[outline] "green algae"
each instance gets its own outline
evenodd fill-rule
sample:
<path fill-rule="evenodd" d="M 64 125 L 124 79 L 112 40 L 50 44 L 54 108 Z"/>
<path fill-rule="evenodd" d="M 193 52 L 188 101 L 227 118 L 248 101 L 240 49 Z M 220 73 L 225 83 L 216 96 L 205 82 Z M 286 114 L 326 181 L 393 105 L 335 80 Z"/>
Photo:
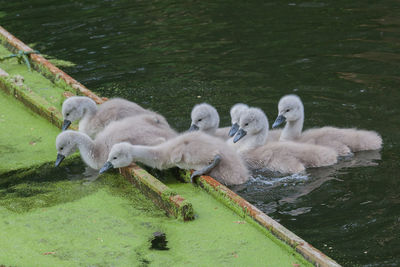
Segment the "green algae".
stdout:
<path fill-rule="evenodd" d="M 39 116 L 28 109 L 21 103 L 0 90 L 0 174 L 6 172 L 40 164 L 55 160 L 56 151 L 54 143 L 56 136 L 61 131 Z"/>
<path fill-rule="evenodd" d="M 0 175 L 0 206 L 4 207 L 11 211 L 18 213 L 27 212 L 34 209 L 48 207 L 76 200 L 96 192 L 100 188 L 107 187 L 110 193 L 117 195 L 135 203 L 138 208 L 142 209 L 140 204 L 142 201 L 146 202 L 144 196 L 125 179 L 116 174 L 110 174 L 100 177 L 94 183 L 82 178 L 82 174 L 85 170 L 80 159 L 76 158 L 71 159 L 67 159 L 63 162 L 64 166 L 55 168 L 53 162 L 42 165 L 40 168 L 33 168 L 22 171 Z"/>
<path fill-rule="evenodd" d="M 0 241 L 0 262 L 7 265 L 28 266 L 140 266 L 149 265 L 186 266 L 190 265 L 199 266 L 292 266 L 292 264 L 310 265 L 291 249 L 277 245 L 273 237 L 268 238 L 255 227 L 201 189 L 190 184 L 184 184 L 168 178 L 168 186 L 194 204 L 196 220 L 187 222 L 168 217 L 124 178 L 116 173 L 101 176 L 96 181 L 88 183 L 83 180 L 81 174 L 84 168 L 79 159 L 74 159 L 57 169 L 48 164 L 34 171 L 16 174 L 6 181 L 0 182 L 0 225 L 3 237 Z M 168 250 L 151 250 L 150 239 L 157 230 L 166 234 Z"/>
<path fill-rule="evenodd" d="M 73 202 L 66 203 L 62 205 L 42 209 L 38 209 L 28 213 L 19 214 L 13 213 L 0 207 L 0 213 L 3 218 L 0 222 L 0 226 L 2 230 L 2 240 L 0 244 L 0 261 L 7 265 L 30 266 L 137 266 L 142 263 L 136 252 L 140 247 L 149 248 L 149 238 L 153 232 L 159 230 L 161 226 L 151 222 L 152 216 L 147 216 L 140 210 L 135 209 L 126 199 L 111 194 L 105 189 L 99 189 L 97 192 Z"/>
<path fill-rule="evenodd" d="M 104 175 L 94 182 L 87 182 L 82 179 L 83 166 L 76 160 L 62 168 L 56 168 L 46 165 L 26 175 L 20 173 L 5 183 L 0 175 L 0 227 L 2 234 L 0 241 L 0 262 L 7 265 L 28 266 L 108 266 L 112 265 L 123 266 L 136 266 L 142 264 L 141 257 L 137 257 L 137 251 L 150 246 L 150 238 L 155 231 L 159 231 L 161 227 L 154 218 L 166 218 L 163 211 L 158 209 L 135 188 L 121 176 L 117 174 Z"/>

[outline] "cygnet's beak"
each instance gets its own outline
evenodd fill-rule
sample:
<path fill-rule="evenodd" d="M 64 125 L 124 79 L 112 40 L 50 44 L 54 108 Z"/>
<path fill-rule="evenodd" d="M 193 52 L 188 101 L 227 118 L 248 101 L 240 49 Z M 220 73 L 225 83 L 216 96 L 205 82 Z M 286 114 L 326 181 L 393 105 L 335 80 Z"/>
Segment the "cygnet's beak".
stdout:
<path fill-rule="evenodd" d="M 240 130 L 239 128 L 239 130 L 235 136 L 233 142 L 235 143 L 237 142 L 247 134 L 247 132 L 241 128 Z"/>
<path fill-rule="evenodd" d="M 279 115 L 276 119 L 272 126 L 272 128 L 275 128 L 280 125 L 286 121 L 286 117 L 282 116 L 284 115 Z"/>
<path fill-rule="evenodd" d="M 63 121 L 62 130 L 63 131 L 67 130 L 70 125 L 71 125 L 71 121 L 70 120 L 66 120 L 66 119 Z"/>
<path fill-rule="evenodd" d="M 107 161 L 100 170 L 99 173 L 101 174 L 105 172 L 110 169 L 114 168 L 113 164 L 109 161 Z"/>
<path fill-rule="evenodd" d="M 66 157 L 63 155 L 58 153 L 57 156 L 56 162 L 55 163 L 55 167 L 58 167 L 64 159 Z"/>
<path fill-rule="evenodd" d="M 229 137 L 233 137 L 239 129 L 239 127 L 238 123 L 234 123 L 231 128 L 229 132 Z"/>
<path fill-rule="evenodd" d="M 199 130 L 199 127 L 197 125 L 193 124 L 192 124 L 188 131 L 190 132 Z"/>

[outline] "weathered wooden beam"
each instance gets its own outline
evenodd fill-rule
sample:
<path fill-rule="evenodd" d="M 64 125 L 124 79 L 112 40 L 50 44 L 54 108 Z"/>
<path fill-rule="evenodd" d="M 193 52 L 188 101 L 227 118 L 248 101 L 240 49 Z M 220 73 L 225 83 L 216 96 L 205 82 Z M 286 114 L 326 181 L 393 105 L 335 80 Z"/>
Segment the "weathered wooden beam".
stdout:
<path fill-rule="evenodd" d="M 129 167 L 121 168 L 120 173 L 152 200 L 156 205 L 165 210 L 168 214 L 184 220 L 184 221 L 193 220 L 194 218 L 194 214 L 192 204 L 179 195 L 146 171 L 135 164 L 133 164 Z"/>
<path fill-rule="evenodd" d="M 49 103 L 43 98 L 41 97 L 28 87 L 22 84 L 18 84 L 9 76 L 0 76 L 0 88 L 5 92 L 13 96 L 34 112 L 40 115 L 59 128 L 61 128 L 63 120 L 61 112 L 55 107 Z"/>

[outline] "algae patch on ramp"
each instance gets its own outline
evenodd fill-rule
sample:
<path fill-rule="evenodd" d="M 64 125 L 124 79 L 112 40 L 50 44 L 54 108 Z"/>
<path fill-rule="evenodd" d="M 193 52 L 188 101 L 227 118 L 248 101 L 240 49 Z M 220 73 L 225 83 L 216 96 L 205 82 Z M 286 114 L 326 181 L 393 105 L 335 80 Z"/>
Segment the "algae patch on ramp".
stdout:
<path fill-rule="evenodd" d="M 0 229 L 2 229 L 2 237 L 0 241 L 0 263 L 12 266 L 75 266 L 79 265 L 90 266 L 137 266 L 143 263 L 140 251 L 150 248 L 150 238 L 154 232 L 162 230 L 160 222 L 170 219 L 149 200 L 120 175 L 116 174 L 104 175 L 94 182 L 89 183 L 84 180 L 82 174 L 84 167 L 78 159 L 54 172 L 54 167 L 44 166 L 32 172 L 19 173 L 7 179 L 0 176 Z"/>
<path fill-rule="evenodd" d="M 59 129 L 49 123 L 43 118 L 31 111 L 21 103 L 0 90 L 0 174 L 5 172 L 33 166 L 55 160 L 56 156 L 55 141 L 56 136 L 60 133 Z"/>

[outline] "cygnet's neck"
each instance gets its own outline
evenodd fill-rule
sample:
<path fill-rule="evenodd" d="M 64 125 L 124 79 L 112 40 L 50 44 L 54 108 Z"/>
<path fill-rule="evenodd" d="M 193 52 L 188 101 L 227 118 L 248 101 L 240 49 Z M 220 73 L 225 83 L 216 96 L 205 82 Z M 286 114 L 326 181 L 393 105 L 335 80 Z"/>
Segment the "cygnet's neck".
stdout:
<path fill-rule="evenodd" d="M 96 115 L 97 111 L 97 107 L 95 103 L 91 101 L 87 101 L 87 102 L 82 103 L 83 107 L 83 116 L 80 121 L 79 124 L 79 130 L 85 132 L 87 132 L 85 128 L 88 124 L 91 119 Z"/>
<path fill-rule="evenodd" d="M 299 139 L 301 136 L 304 119 L 304 113 L 302 113 L 300 118 L 298 120 L 292 121 L 287 121 L 285 126 L 282 132 L 280 137 L 280 141 L 290 141 Z"/>
<path fill-rule="evenodd" d="M 129 155 L 131 158 L 133 162 L 140 162 L 144 164 L 153 168 L 162 169 L 168 168 L 170 164 L 168 164 L 166 159 L 167 155 L 163 155 L 162 150 L 160 145 L 156 146 L 131 145 L 127 145 L 129 146 Z"/>
<path fill-rule="evenodd" d="M 204 132 L 208 134 L 213 135 L 215 134 L 218 127 L 213 126 L 202 130 Z"/>
<path fill-rule="evenodd" d="M 214 135 L 216 132 L 219 126 L 219 121 L 220 121 L 218 113 L 214 114 L 215 113 L 212 113 L 208 116 L 210 116 L 210 122 L 207 128 L 202 130 L 202 131 L 207 133 L 208 134 Z"/>
<path fill-rule="evenodd" d="M 264 128 L 259 131 L 259 132 L 251 134 L 247 134 L 249 135 L 243 137 L 241 141 L 240 139 L 237 144 L 239 145 L 239 151 L 243 151 L 251 149 L 254 149 L 265 144 L 267 140 L 268 134 L 268 128 Z"/>
<path fill-rule="evenodd" d="M 100 146 L 99 144 L 95 144 L 93 140 L 87 135 L 83 133 L 79 132 L 75 132 L 74 135 L 74 140 L 79 148 L 80 154 L 84 162 L 92 168 L 95 169 L 100 169 L 106 160 L 107 154 L 105 153 L 101 153 L 100 149 L 101 150 L 105 148 Z"/>

